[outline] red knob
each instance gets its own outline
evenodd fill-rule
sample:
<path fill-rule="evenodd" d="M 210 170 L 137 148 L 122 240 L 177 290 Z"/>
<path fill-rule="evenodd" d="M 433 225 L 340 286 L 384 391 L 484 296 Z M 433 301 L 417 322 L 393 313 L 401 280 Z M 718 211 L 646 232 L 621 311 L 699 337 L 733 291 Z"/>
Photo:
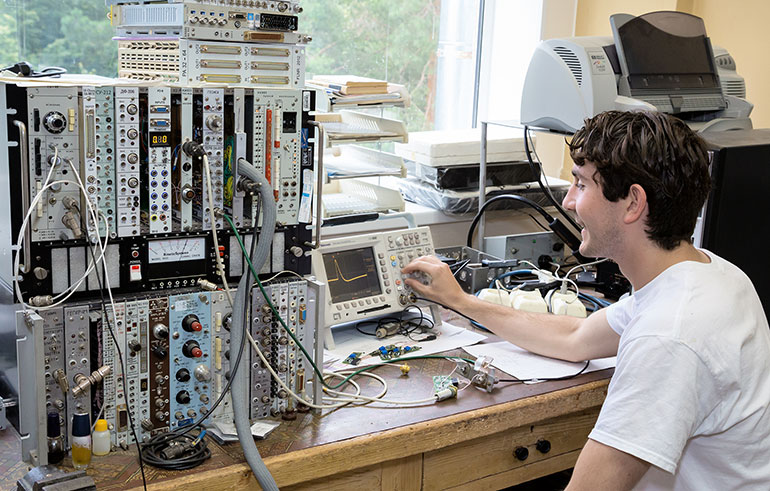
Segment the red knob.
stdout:
<path fill-rule="evenodd" d="M 201 357 L 203 353 L 201 349 L 196 347 L 191 349 L 191 353 L 193 357 Z"/>
<path fill-rule="evenodd" d="M 194 321 L 196 322 L 192 322 L 191 327 L 192 330 L 195 331 L 200 331 L 202 330 L 202 326 L 200 322 Z"/>

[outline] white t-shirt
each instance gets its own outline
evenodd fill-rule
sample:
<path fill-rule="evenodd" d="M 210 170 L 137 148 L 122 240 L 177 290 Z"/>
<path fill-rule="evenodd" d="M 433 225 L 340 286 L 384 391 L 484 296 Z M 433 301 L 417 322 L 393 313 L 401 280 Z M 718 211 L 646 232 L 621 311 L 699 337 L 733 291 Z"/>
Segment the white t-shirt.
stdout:
<path fill-rule="evenodd" d="M 620 336 L 616 369 L 597 422 L 588 438 L 635 456 L 652 464 L 635 489 L 646 490 L 770 490 L 770 329 L 758 296 L 748 277 L 737 267 L 708 251 L 704 251 L 711 259 L 710 263 L 687 261 L 670 267 L 632 295 L 607 308 L 607 318 L 610 325 Z"/>

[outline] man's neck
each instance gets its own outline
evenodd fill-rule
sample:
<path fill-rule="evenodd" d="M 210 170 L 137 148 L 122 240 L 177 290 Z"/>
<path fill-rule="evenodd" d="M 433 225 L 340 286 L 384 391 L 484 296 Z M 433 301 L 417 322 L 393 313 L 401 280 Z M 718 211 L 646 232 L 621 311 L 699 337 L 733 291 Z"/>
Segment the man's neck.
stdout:
<path fill-rule="evenodd" d="M 636 291 L 643 287 L 668 268 L 681 262 L 690 261 L 709 263 L 710 259 L 706 254 L 700 251 L 688 242 L 683 241 L 674 250 L 665 250 L 652 243 L 647 243 L 629 252 L 628 257 L 618 258 L 617 262 L 622 272 L 631 283 Z"/>

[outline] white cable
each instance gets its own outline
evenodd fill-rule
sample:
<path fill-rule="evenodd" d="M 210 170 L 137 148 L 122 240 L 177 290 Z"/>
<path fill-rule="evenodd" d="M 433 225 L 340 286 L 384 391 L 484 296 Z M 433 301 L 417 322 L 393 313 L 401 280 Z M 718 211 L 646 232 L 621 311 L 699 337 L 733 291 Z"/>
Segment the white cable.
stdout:
<path fill-rule="evenodd" d="M 85 278 L 90 274 L 94 266 L 93 262 L 79 282 L 70 286 L 63 292 L 55 297 L 58 298 L 69 290 L 71 290 L 67 296 L 55 304 L 42 307 L 35 307 L 27 305 L 23 300 L 18 279 L 18 273 L 20 266 L 20 253 L 24 238 L 24 232 L 32 213 L 46 190 L 57 184 L 72 184 L 79 187 L 78 183 L 68 180 L 61 180 L 47 183 L 34 198 L 23 221 L 17 237 L 17 248 L 18 248 L 13 267 L 16 273 L 14 276 L 14 285 L 17 296 L 24 309 L 45 310 L 52 308 L 59 305 L 68 299 L 77 289 Z M 90 202 L 87 201 L 88 210 L 93 214 Z"/>
<path fill-rule="evenodd" d="M 319 409 L 330 409 L 340 407 L 339 405 L 318 405 L 304 399 L 295 393 L 286 385 L 278 374 L 274 371 L 269 362 L 259 348 L 256 342 L 247 328 L 246 332 L 247 337 L 254 350 L 258 354 L 264 365 L 273 377 L 286 392 L 297 400 L 312 408 Z"/>
<path fill-rule="evenodd" d="M 428 403 L 432 403 L 437 401 L 437 396 L 431 396 L 433 397 L 418 400 L 408 401 L 398 401 L 360 395 L 353 396 L 346 393 L 326 388 L 323 388 L 324 391 L 341 397 L 344 396 L 350 396 L 350 402 L 361 400 L 373 402 L 378 402 L 387 404 L 402 405 L 410 406 Z M 347 399 L 340 398 L 341 401 Z"/>
<path fill-rule="evenodd" d="M 292 274 L 300 279 L 304 280 L 305 278 L 297 273 L 293 271 L 288 270 L 284 270 L 277 273 L 268 279 L 262 281 L 263 284 L 268 283 L 272 281 L 282 274 L 288 273 Z"/>

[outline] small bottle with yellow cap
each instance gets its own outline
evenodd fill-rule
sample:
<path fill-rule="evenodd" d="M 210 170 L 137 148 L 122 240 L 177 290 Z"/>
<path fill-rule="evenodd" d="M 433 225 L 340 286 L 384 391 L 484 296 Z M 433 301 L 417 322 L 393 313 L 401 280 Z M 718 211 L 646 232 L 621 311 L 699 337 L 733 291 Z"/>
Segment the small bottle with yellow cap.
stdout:
<path fill-rule="evenodd" d="M 92 439 L 92 454 L 98 456 L 107 455 L 111 449 L 111 440 L 107 422 L 105 419 L 100 419 L 95 423 Z"/>

